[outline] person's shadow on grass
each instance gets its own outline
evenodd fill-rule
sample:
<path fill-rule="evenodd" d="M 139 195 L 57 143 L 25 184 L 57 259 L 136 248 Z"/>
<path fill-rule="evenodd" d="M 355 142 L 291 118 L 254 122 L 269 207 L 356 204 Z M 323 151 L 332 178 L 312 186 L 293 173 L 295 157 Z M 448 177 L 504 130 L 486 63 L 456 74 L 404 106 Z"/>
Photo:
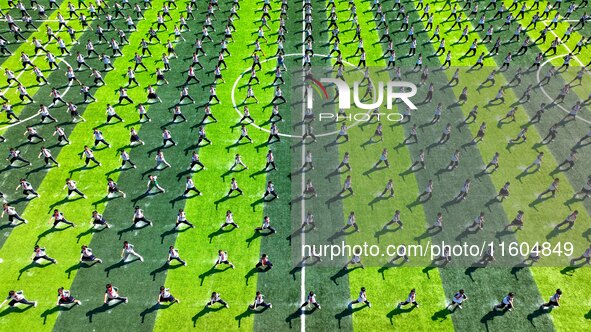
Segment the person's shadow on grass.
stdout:
<path fill-rule="evenodd" d="M 213 239 L 217 237 L 227 233 L 232 232 L 235 228 L 233 225 L 232 228 L 228 228 L 229 226 L 228 227 L 220 228 L 213 232 L 208 235 L 210 245 L 212 243 Z"/>
<path fill-rule="evenodd" d="M 295 312 L 286 317 L 285 321 L 289 326 L 290 330 L 291 329 L 293 328 L 292 323 L 293 320 L 297 319 L 303 315 L 310 315 L 316 311 L 318 307 L 314 307 L 311 309 L 302 310 L 302 308 L 298 308 Z"/>
<path fill-rule="evenodd" d="M 122 301 L 117 301 L 116 303 L 110 304 L 102 304 L 99 306 L 93 309 L 88 311 L 86 314 L 89 320 L 89 324 L 93 322 L 93 317 L 98 314 L 103 313 L 123 303 Z"/>
<path fill-rule="evenodd" d="M 548 313 L 552 310 L 551 307 L 548 310 L 543 308 L 544 307 L 540 307 L 531 313 L 527 315 L 527 319 L 535 329 L 536 325 L 534 323 L 534 319 L 540 316 Z"/>
<path fill-rule="evenodd" d="M 88 263 L 84 262 L 86 263 L 79 262 L 75 264 L 68 268 L 65 272 L 67 275 L 69 280 L 71 277 L 71 273 L 80 269 L 86 269 L 98 264 L 98 261 L 95 260 L 95 261 Z"/>
<path fill-rule="evenodd" d="M 387 318 L 389 318 L 390 324 L 393 325 L 394 325 L 393 320 L 394 316 L 395 316 L 406 313 L 412 312 L 416 307 L 415 305 L 411 305 L 410 307 L 400 308 L 402 307 L 397 306 L 387 314 L 386 315 Z"/>
<path fill-rule="evenodd" d="M 160 234 L 161 240 L 161 244 L 163 244 L 166 237 L 170 235 L 177 234 L 187 231 L 191 227 L 181 228 L 177 228 L 176 226 L 171 229 Z"/>
<path fill-rule="evenodd" d="M 21 269 L 19 271 L 19 275 L 16 280 L 20 280 L 23 274 L 32 269 L 35 267 L 41 268 L 45 268 L 46 267 L 54 264 L 55 263 L 48 262 L 41 264 L 34 262 L 32 262 L 30 263 Z"/>
<path fill-rule="evenodd" d="M 110 272 L 115 269 L 117 269 L 131 263 L 140 260 L 138 259 L 132 259 L 134 260 L 124 261 L 126 260 L 121 260 L 105 268 L 104 270 L 106 273 L 106 277 L 109 277 Z"/>
<path fill-rule="evenodd" d="M 573 276 L 576 270 L 584 266 L 585 264 L 586 263 L 582 263 L 575 265 L 571 265 L 564 268 L 560 270 L 560 273 L 567 276 Z"/>
<path fill-rule="evenodd" d="M 204 316 L 209 313 L 216 312 L 226 308 L 223 306 L 212 308 L 208 306 L 204 306 L 201 310 L 192 317 L 193 325 L 193 327 L 196 327 L 197 321 Z"/>
<path fill-rule="evenodd" d="M 247 286 L 249 285 L 249 279 L 255 275 L 256 274 L 267 272 L 270 269 L 260 269 L 256 267 L 251 268 L 245 276 L 246 287 Z"/>
<path fill-rule="evenodd" d="M 157 304 L 159 303 L 157 303 L 146 309 L 139 314 L 141 318 L 141 323 L 143 324 L 145 320 L 145 317 L 150 314 L 159 310 L 162 310 L 170 308 L 174 303 L 174 302 L 167 305 Z"/>
<path fill-rule="evenodd" d="M 227 266 L 227 267 L 223 269 L 219 269 L 214 266 L 210 268 L 210 269 L 199 275 L 199 279 L 201 280 L 200 285 L 202 287 L 205 279 L 206 278 L 213 275 L 217 273 L 223 272 L 229 269 L 233 269 L 229 266 Z"/>
<path fill-rule="evenodd" d="M 342 312 L 338 313 L 334 316 L 338 323 L 338 328 L 341 329 L 341 320 L 345 318 L 352 315 L 352 314 L 365 308 L 369 306 L 365 303 L 364 305 L 353 308 L 349 306 L 341 311 Z"/>
<path fill-rule="evenodd" d="M 68 226 L 62 228 L 52 227 L 46 230 L 42 233 L 37 236 L 36 245 L 45 237 L 55 232 L 61 231 L 71 227 L 72 226 Z"/>
<path fill-rule="evenodd" d="M 343 267 L 332 276 L 331 275 L 330 279 L 335 285 L 339 285 L 337 281 L 338 279 L 343 277 L 347 275 L 351 272 L 357 269 L 358 269 L 362 268 L 360 266 L 356 266 L 352 268 L 347 268 Z"/>
<path fill-rule="evenodd" d="M 45 310 L 41 315 L 41 316 L 43 319 L 43 325 L 45 325 L 47 320 L 47 317 L 57 312 L 61 312 L 68 311 L 75 307 L 77 305 L 72 305 L 66 306 L 63 305 L 59 306 L 55 306 L 50 309 Z"/>
<path fill-rule="evenodd" d="M 448 317 L 452 312 L 446 307 L 434 313 L 431 318 L 433 321 L 437 321 L 441 322 L 447 319 L 448 319 Z"/>
<path fill-rule="evenodd" d="M 154 270 L 150 272 L 150 274 L 154 282 L 156 279 L 157 274 L 160 273 L 167 271 L 176 269 L 183 266 L 182 264 L 178 264 L 172 265 L 168 264 L 168 262 L 165 262 L 163 265 Z"/>
<path fill-rule="evenodd" d="M 21 306 L 17 306 L 11 307 L 9 306 L 4 310 L 0 312 L 0 318 L 1 318 L 10 314 L 13 314 L 22 313 L 30 309 L 33 306 L 24 306 L 26 307 Z"/>
<path fill-rule="evenodd" d="M 503 316 L 505 314 L 506 310 L 499 310 L 493 309 L 490 311 L 481 318 L 480 322 L 485 325 L 485 330 L 489 332 L 490 328 L 488 325 L 489 322 L 493 320 L 497 317 Z"/>
<path fill-rule="evenodd" d="M 235 315 L 235 320 L 239 321 L 238 322 L 238 326 L 240 329 L 242 319 L 247 318 L 254 314 L 260 314 L 266 311 L 269 308 L 264 308 L 260 310 L 252 310 L 251 308 L 247 308 L 244 312 L 236 316 Z"/>

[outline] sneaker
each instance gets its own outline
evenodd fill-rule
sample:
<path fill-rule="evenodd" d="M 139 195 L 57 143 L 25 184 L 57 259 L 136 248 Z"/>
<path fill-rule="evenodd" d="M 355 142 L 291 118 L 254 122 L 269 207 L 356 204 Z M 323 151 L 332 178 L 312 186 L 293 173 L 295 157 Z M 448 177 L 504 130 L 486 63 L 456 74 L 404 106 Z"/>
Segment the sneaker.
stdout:
<path fill-rule="evenodd" d="M 37 301 L 32 302 L 34 303 L 33 306 L 33 307 L 37 307 Z"/>

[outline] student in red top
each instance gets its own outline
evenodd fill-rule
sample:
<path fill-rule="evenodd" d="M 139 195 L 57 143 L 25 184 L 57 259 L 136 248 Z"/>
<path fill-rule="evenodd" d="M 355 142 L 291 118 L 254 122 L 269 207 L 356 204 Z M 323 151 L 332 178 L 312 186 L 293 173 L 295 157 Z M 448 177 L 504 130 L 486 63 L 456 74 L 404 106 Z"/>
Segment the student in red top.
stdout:
<path fill-rule="evenodd" d="M 255 267 L 258 269 L 261 269 L 265 271 L 272 269 L 273 265 L 266 254 L 262 254 L 262 255 L 259 261 L 256 265 Z"/>

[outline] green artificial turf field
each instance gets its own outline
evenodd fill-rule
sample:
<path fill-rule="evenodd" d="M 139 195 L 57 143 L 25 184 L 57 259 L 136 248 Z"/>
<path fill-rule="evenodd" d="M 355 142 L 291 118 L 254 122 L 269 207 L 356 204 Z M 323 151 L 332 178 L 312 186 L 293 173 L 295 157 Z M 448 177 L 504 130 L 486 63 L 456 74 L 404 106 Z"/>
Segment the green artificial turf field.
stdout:
<path fill-rule="evenodd" d="M 0 330 L 65 331 L 125 329 L 131 331 L 213 330 L 302 331 L 346 330 L 465 331 L 590 331 L 591 309 L 590 271 L 584 260 L 570 264 L 590 246 L 589 200 L 577 195 L 590 176 L 589 140 L 581 141 L 590 129 L 588 71 L 577 83 L 577 72 L 591 61 L 586 45 L 574 55 L 569 69 L 560 69 L 548 83 L 541 83 L 551 67 L 560 68 L 564 60 L 591 31 L 588 24 L 574 28 L 567 42 L 564 34 L 588 9 L 576 7 L 568 18 L 568 7 L 581 1 L 565 1 L 533 28 L 524 29 L 517 41 L 511 40 L 519 23 L 527 27 L 535 13 L 556 2 L 518 1 L 513 16 L 525 3 L 527 11 L 507 26 L 487 1 L 333 0 L 288 1 L 282 17 L 282 1 L 241 0 L 222 71 L 224 83 L 213 78 L 233 1 L 216 1 L 209 31 L 213 41 L 204 40 L 196 82 L 185 83 L 211 2 L 196 0 L 187 30 L 178 25 L 190 2 L 162 0 L 124 2 L 106 1 L 101 6 L 114 15 L 120 4 L 138 27 L 129 31 L 124 17 L 114 18 L 113 26 L 124 31 L 129 43 L 120 43 L 122 56 L 111 56 L 114 69 L 105 71 L 99 56 L 86 57 L 86 43 L 92 41 L 98 54 L 113 54 L 107 43 L 97 43 L 97 25 L 107 28 L 104 13 L 88 19 L 91 30 L 69 15 L 68 1 L 57 2 L 58 10 L 41 0 L 47 15 L 41 18 L 31 3 L 23 3 L 38 29 L 25 29 L 19 8 L 3 0 L 0 33 L 12 54 L 0 55 L 0 68 L 12 70 L 36 103 L 20 101 L 16 83 L 3 81 L 0 90 L 21 122 L 0 119 L 1 153 L 14 146 L 32 165 L 16 162 L 0 169 L 0 193 L 28 223 L 11 225 L 4 216 L 0 229 L 0 291 L 19 290 L 37 306 L 0 306 Z M 317 81 L 337 74 L 331 31 L 337 23 L 347 83 L 364 80 L 351 6 L 355 7 L 375 98 L 381 95 L 376 83 L 403 80 L 418 86 L 411 118 L 364 119 L 368 111 L 355 106 L 345 111 L 352 119 L 335 118 L 338 108 L 335 85 Z M 278 105 L 282 120 L 271 120 L 280 18 L 285 19 L 285 84 L 281 86 L 286 102 Z M 84 104 L 78 83 L 69 84 L 64 74 L 68 64 L 76 69 L 76 52 L 83 54 L 88 65 L 101 71 L 105 84 L 94 84 L 88 68 L 74 73 L 90 90 L 96 101 Z M 153 40 L 136 73 L 138 84 L 128 85 L 127 72 L 152 27 L 160 40 Z M 362 265 L 348 265 L 349 253 L 330 256 L 330 249 L 365 244 L 377 252 L 361 256 Z M 448 263 L 427 249 L 441 244 L 474 246 L 476 253 L 455 254 Z M 92 148 L 100 165 L 84 166 L 83 145 L 94 146 L 93 128 L 102 131 L 110 145 Z M 252 85 L 257 100 L 246 98 L 259 28 L 268 40 L 260 39 L 258 83 Z M 310 4 L 313 45 L 310 73 L 302 70 L 306 51 L 306 4 Z M 63 102 L 52 104 L 51 89 L 56 87 L 87 121 L 73 122 Z M 400 74 L 388 65 L 388 45 L 379 12 L 385 12 Z M 111 282 L 129 302 L 103 304 L 104 286 Z M 47 50 L 58 56 L 59 69 L 50 70 L 43 51 L 34 54 L 33 38 L 39 39 Z M 69 289 L 82 306 L 56 306 L 58 287 Z M 31 69 L 20 64 L 23 51 L 42 71 L 50 84 L 38 84 Z M 394 244 L 428 250 L 395 260 L 388 251 Z M 122 241 L 130 241 L 145 260 L 121 261 Z M 35 244 L 45 248 L 58 264 L 30 262 Z M 307 103 L 313 103 L 315 140 L 301 138 L 310 122 L 304 117 Z M 90 247 L 103 264 L 79 264 L 81 245 Z M 508 292 L 515 292 L 515 307 L 511 312 L 492 309 Z M 160 286 L 166 286 L 181 303 L 156 304 Z M 155 70 L 161 68 L 171 40 L 170 70 L 163 72 L 168 84 L 157 82 Z M 247 105 L 255 122 L 244 121 L 252 142 L 240 139 L 242 111 Z M 539 68 L 530 68 L 537 54 L 551 48 L 553 38 L 561 38 L 555 54 L 544 56 Z M 460 288 L 469 296 L 462 309 L 445 308 Z M 42 146 L 49 148 L 60 166 L 46 167 L 38 155 Z M 25 197 L 17 186 L 22 177 L 32 184 L 41 197 Z M 77 226 L 51 228 L 54 208 Z M 559 308 L 539 309 L 559 287 L 563 293 Z M 405 102 L 397 99 L 390 111 L 383 100 L 378 109 L 386 114 L 407 112 Z M 88 222 L 95 209 L 113 226 L 105 230 Z M 65 41 L 69 54 L 62 56 L 55 39 L 48 42 L 47 26 Z M 63 187 L 68 177 L 89 197 L 70 196 Z M 48 105 L 58 123 L 40 122 L 39 105 Z M 16 42 L 7 22 L 13 16 L 27 41 Z M 522 230 L 505 229 L 521 209 L 526 213 Z M 107 179 L 112 178 L 127 197 L 107 196 Z M 188 264 L 165 263 L 172 244 Z M 165 192 L 145 192 L 149 175 L 155 175 Z M 58 12 L 77 31 L 73 41 L 65 29 L 58 29 Z M 46 141 L 27 142 L 23 132 L 32 125 Z M 487 245 L 495 247 L 495 262 L 477 263 Z M 523 263 L 536 242 L 542 247 L 540 261 Z M 273 308 L 250 310 L 257 291 Z M 132 224 L 136 205 L 154 225 Z M 555 227 L 576 209 L 579 213 L 575 227 Z M 186 179 L 192 179 L 202 195 L 183 196 Z M 59 144 L 54 134 L 56 124 L 64 128 L 71 145 Z M 312 290 L 322 308 L 299 308 Z M 124 121 L 105 122 L 107 105 L 112 105 Z M 218 250 L 226 251 L 234 266 L 215 265 Z M 556 177 L 561 183 L 556 195 L 539 196 Z M 126 150 L 138 168 L 121 167 L 120 151 Z M 180 208 L 195 228 L 174 225 Z M 274 265 L 269 271 L 254 267 L 264 253 Z M 467 200 L 456 198 L 466 178 L 472 181 Z M 584 101 L 576 120 L 564 118 L 577 101 Z M 162 146 L 162 130 L 169 129 L 177 145 Z M 511 195 L 502 202 L 494 198 L 508 180 Z M 415 288 L 420 306 L 400 305 Z M 436 25 L 446 42 L 446 51 L 437 54 Z M 372 305 L 353 304 L 363 286 Z M 118 103 L 118 88 L 127 87 L 132 102 Z M 256 231 L 267 215 L 277 232 Z M 163 29 L 156 26 L 164 5 L 171 7 Z M 155 157 L 161 149 L 171 167 L 156 167 Z M 469 226 L 481 211 L 486 223 L 480 231 Z M 206 305 L 213 291 L 230 305 Z M 541 151 L 545 155 L 539 171 L 527 168 Z M 267 141 L 272 123 L 278 126 L 281 141 Z M 273 181 L 278 198 L 263 197 L 268 181 Z M 398 209 L 405 227 L 386 225 Z M 221 227 L 229 209 L 239 227 Z M 151 121 L 139 121 L 137 104 L 144 104 Z M 417 45 L 416 55 L 408 55 L 411 25 Z M 131 146 L 129 136 L 133 127 L 145 144 Z M 574 168 L 566 168 L 563 163 L 572 151 L 578 152 Z M 226 195 L 234 177 L 244 194 Z M 359 232 L 343 228 L 354 211 Z M 447 168 L 455 149 L 462 155 L 457 168 Z M 188 168 L 195 150 L 205 167 Z M 572 89 L 561 102 L 553 102 L 566 83 Z M 500 167 L 492 173 L 487 166 L 498 151 Z M 553 142 L 542 141 L 555 123 L 558 133 Z M 426 30 L 425 4 L 433 15 L 433 27 Z M 147 86 L 152 85 L 161 100 L 147 100 Z M 523 128 L 527 128 L 527 142 L 511 142 Z M 265 167 L 269 150 L 273 152 L 277 170 Z M 539 121 L 532 121 L 542 102 L 549 105 Z M 525 54 L 516 54 L 526 37 L 533 39 Z M 546 41 L 535 42 L 544 26 L 551 27 Z M 186 121 L 173 121 L 174 106 L 179 106 Z M 483 140 L 474 142 L 482 122 L 488 124 Z M 430 229 L 438 213 L 442 214 L 444 228 Z M 184 85 L 194 101 L 178 102 Z M 211 142 L 198 143 L 200 127 L 204 127 Z M 354 193 L 340 192 L 350 174 Z M 424 150 L 426 167 L 411 167 Z M 434 190 L 430 199 L 421 195 L 431 179 Z M 459 29 L 451 15 L 453 5 L 462 17 Z M 479 108 L 477 120 L 464 121 L 475 105 Z M 348 140 L 336 136 L 343 124 L 348 125 Z M 496 31 L 491 42 L 483 43 L 489 25 Z M 376 164 L 385 148 L 390 166 Z M 302 194 L 310 180 L 318 195 Z M 316 228 L 301 224 L 313 212 Z M 502 41 L 499 54 L 491 54 L 497 36 Z M 509 51 L 514 55 L 508 69 L 501 69 Z M 452 132 L 445 142 L 439 141 L 448 123 Z M 390 178 L 395 194 L 381 193 Z M 433 120 L 437 103 L 442 104 L 441 120 Z M 217 121 L 203 118 L 208 104 Z M 109 28 L 104 36 L 120 40 L 116 30 Z M 338 165 L 350 153 L 350 170 Z M 486 28 L 473 31 L 484 13 Z M 481 52 L 484 56 L 482 69 L 473 67 Z M 248 167 L 233 166 L 236 153 Z M 210 101 L 210 87 L 215 87 L 219 101 Z M 494 100 L 501 86 L 505 86 L 503 101 Z M 432 100 L 425 100 L 430 83 L 434 86 Z M 483 83 L 495 69 L 495 84 Z M 446 52 L 450 51 L 452 64 L 445 69 Z M 515 106 L 515 120 L 503 118 Z M 478 41 L 474 54 L 467 54 L 474 39 Z M 417 140 L 407 140 L 416 124 Z M 138 17 L 133 7 L 137 2 L 144 18 Z M 374 135 L 379 124 L 383 125 L 382 137 Z M 468 38 L 461 40 L 463 27 L 468 27 Z M 304 165 L 310 152 L 314 167 Z M 509 9 L 514 1 L 497 1 Z M 175 37 L 174 26 L 179 27 L 182 38 Z M 466 88 L 467 102 L 458 101 Z M 421 69 L 416 66 L 419 53 L 423 60 Z M 268 12 L 268 27 L 260 20 Z M 477 2 L 478 15 L 469 17 Z M 89 8 L 75 10 L 90 16 Z M 561 20 L 551 26 L 556 12 Z M 410 27 L 402 26 L 407 13 Z M 523 100 L 529 85 L 531 98 Z M 458 82 L 450 83 L 458 69 Z M 361 84 L 361 96 L 369 85 Z"/>

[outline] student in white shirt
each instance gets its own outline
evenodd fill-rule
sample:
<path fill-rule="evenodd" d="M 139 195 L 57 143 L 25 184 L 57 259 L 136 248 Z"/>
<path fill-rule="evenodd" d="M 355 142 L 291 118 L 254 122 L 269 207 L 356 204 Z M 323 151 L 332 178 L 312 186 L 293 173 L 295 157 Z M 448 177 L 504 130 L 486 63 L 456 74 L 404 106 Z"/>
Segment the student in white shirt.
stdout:
<path fill-rule="evenodd" d="M 212 292 L 212 293 L 211 297 L 209 301 L 206 305 L 208 307 L 216 303 L 219 303 L 223 305 L 224 307 L 229 308 L 229 304 L 222 299 L 221 300 L 220 294 L 216 292 Z"/>
<path fill-rule="evenodd" d="M 554 295 L 550 298 L 548 302 L 541 305 L 540 308 L 543 309 L 549 308 L 556 307 L 560 306 L 559 302 L 562 295 L 562 293 L 561 289 L 557 289 Z"/>
<path fill-rule="evenodd" d="M 28 221 L 20 216 L 14 207 L 11 206 L 7 203 L 3 203 L 3 210 L 0 216 L 0 218 L 4 218 L 5 213 L 8 217 L 9 224 L 13 224 L 13 223 L 15 219 L 20 221 L 25 224 L 29 223 L 28 222 Z"/>
<path fill-rule="evenodd" d="M 454 311 L 456 307 L 462 309 L 462 303 L 467 300 L 468 300 L 468 298 L 465 293 L 464 289 L 461 289 L 455 293 L 452 299 L 452 302 L 445 308 L 450 310 L 451 312 L 453 307 Z"/>
<path fill-rule="evenodd" d="M 259 307 L 268 308 L 272 308 L 272 304 L 264 301 L 264 297 L 262 293 L 259 291 L 257 291 L 255 297 L 254 303 L 250 305 L 249 304 L 249 309 L 254 310 L 255 310 Z"/>
<path fill-rule="evenodd" d="M 127 261 L 130 256 L 134 256 L 140 260 L 142 262 L 144 261 L 143 257 L 134 250 L 134 246 L 127 241 L 124 241 L 123 246 L 123 248 L 121 254 L 121 261 L 123 262 Z"/>
<path fill-rule="evenodd" d="M 119 296 L 117 287 L 112 286 L 112 284 L 107 284 L 106 286 L 106 290 L 104 296 L 104 304 L 108 304 L 112 301 L 117 301 L 121 302 L 128 303 L 128 298 Z"/>
<path fill-rule="evenodd" d="M 228 260 L 228 254 L 227 252 L 220 249 L 218 252 L 218 254 L 217 258 L 213 267 L 215 269 L 219 264 L 223 264 L 228 265 L 233 269 L 236 267 Z"/>
<path fill-rule="evenodd" d="M 418 308 L 419 306 L 418 302 L 416 300 L 416 291 L 413 287 L 409 293 L 407 298 L 406 301 L 401 302 L 398 304 L 398 308 L 405 305 L 412 304 L 413 306 Z"/>
<path fill-rule="evenodd" d="M 185 266 L 187 265 L 187 262 L 181 259 L 178 252 L 178 249 L 171 245 L 169 248 L 167 261 L 166 264 L 166 265 L 170 265 L 170 264 L 172 260 L 176 260 Z"/>
<path fill-rule="evenodd" d="M 35 307 L 37 306 L 37 301 L 29 301 L 24 297 L 23 292 L 22 290 L 18 291 L 10 290 L 8 294 L 8 296 L 1 304 L 0 302 L 0 307 L 1 307 L 7 302 L 10 307 L 14 307 L 17 303 L 23 304 Z"/>
<path fill-rule="evenodd" d="M 143 210 L 138 206 L 135 206 L 134 211 L 134 213 L 132 221 L 134 226 L 138 225 L 137 224 L 137 223 L 142 222 L 151 226 L 153 225 L 153 222 L 145 217 Z"/>
<path fill-rule="evenodd" d="M 317 302 L 316 298 L 316 294 L 312 291 L 310 291 L 305 302 L 300 306 L 300 310 L 301 309 L 308 306 L 308 305 L 312 305 L 316 308 L 320 310 L 321 308 L 320 304 Z"/>
<path fill-rule="evenodd" d="M 511 292 L 506 296 L 505 296 L 501 302 L 493 307 L 493 310 L 506 310 L 511 311 L 514 307 L 514 294 L 515 293 Z"/>
<path fill-rule="evenodd" d="M 355 300 L 349 303 L 349 309 L 350 307 L 351 309 L 354 304 L 362 303 L 366 304 L 370 309 L 371 307 L 371 303 L 367 299 L 366 291 L 365 287 L 361 287 L 358 298 Z"/>
<path fill-rule="evenodd" d="M 96 257 L 93 253 L 92 249 L 88 248 L 86 245 L 82 245 L 81 247 L 81 251 L 80 260 L 79 258 L 80 263 L 87 262 L 95 262 L 101 265 L 102 261 L 102 260 Z"/>
<path fill-rule="evenodd" d="M 175 229 L 179 227 L 181 224 L 185 224 L 189 226 L 190 228 L 194 228 L 194 226 L 191 222 L 186 219 L 186 214 L 184 210 L 185 209 L 179 209 L 175 225 Z"/>
<path fill-rule="evenodd" d="M 163 302 L 168 302 L 172 304 L 176 303 L 180 303 L 180 300 L 176 298 L 170 293 L 170 289 L 163 286 L 161 286 L 160 289 L 157 302 L 158 305 L 162 303 Z"/>

